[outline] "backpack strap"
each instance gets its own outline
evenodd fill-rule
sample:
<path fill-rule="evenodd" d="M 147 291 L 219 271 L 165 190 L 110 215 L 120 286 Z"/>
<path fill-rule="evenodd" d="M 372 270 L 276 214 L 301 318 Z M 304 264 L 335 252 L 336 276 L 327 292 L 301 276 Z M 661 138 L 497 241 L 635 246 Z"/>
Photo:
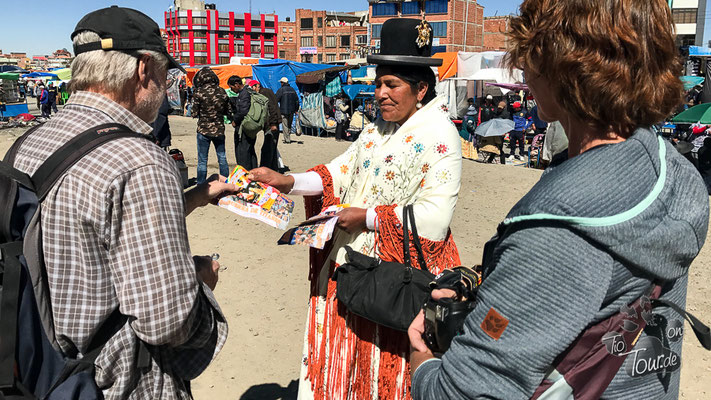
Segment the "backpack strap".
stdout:
<path fill-rule="evenodd" d="M 141 138 L 150 140 L 149 136 L 143 135 L 132 131 L 127 127 L 123 125 L 115 123 L 110 123 L 97 126 L 81 133 L 70 140 L 56 151 L 36 170 L 31 179 L 34 184 L 39 203 L 43 201 L 49 191 L 60 177 L 72 166 L 90 152 L 105 143 L 118 138 L 131 137 Z"/>

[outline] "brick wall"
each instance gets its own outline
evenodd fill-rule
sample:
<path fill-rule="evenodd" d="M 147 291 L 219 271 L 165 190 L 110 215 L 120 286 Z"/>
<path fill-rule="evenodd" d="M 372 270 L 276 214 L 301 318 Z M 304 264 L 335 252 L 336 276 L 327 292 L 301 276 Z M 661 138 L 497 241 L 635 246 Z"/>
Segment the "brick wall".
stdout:
<path fill-rule="evenodd" d="M 296 61 L 319 63 L 323 63 L 364 56 L 361 52 L 362 47 L 357 44 L 357 36 L 367 35 L 369 29 L 364 26 L 328 26 L 326 11 L 317 11 L 306 9 L 295 9 L 295 28 L 296 36 L 294 40 L 296 44 Z M 317 53 L 312 55 L 300 55 L 300 47 L 317 47 Z M 302 19 L 312 19 L 312 29 L 302 29 Z M 343 40 L 347 41 L 347 45 L 343 45 Z M 311 38 L 308 46 L 309 39 L 304 40 L 303 38 Z M 319 17 L 322 22 L 319 27 Z"/>
<path fill-rule="evenodd" d="M 499 17 L 486 17 L 484 20 L 484 38 L 483 49 L 486 51 L 494 50 L 498 51 L 502 51 L 506 50 L 506 41 L 507 43 L 506 33 L 508 29 L 510 18 L 509 16 L 503 16 Z"/>
<path fill-rule="evenodd" d="M 299 59 L 296 28 L 296 22 L 292 21 L 280 21 L 278 34 L 278 50 L 279 48 L 278 58 L 295 61 Z"/>

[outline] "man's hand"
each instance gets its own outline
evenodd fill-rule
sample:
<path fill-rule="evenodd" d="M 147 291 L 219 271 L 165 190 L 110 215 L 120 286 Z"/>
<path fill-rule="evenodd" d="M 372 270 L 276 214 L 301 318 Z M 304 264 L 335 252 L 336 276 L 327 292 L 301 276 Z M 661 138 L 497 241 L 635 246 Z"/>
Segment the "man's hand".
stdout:
<path fill-rule="evenodd" d="M 276 125 L 272 125 L 270 128 L 270 129 L 272 132 L 276 132 L 278 131 L 278 127 Z"/>
<path fill-rule="evenodd" d="M 366 222 L 367 214 L 367 209 L 352 207 L 344 209 L 335 215 L 338 216 L 337 227 L 349 233 L 356 233 L 366 229 L 367 226 Z"/>
<path fill-rule="evenodd" d="M 208 256 L 194 256 L 193 258 L 198 276 L 210 289 L 214 291 L 216 287 L 218 281 L 218 277 L 220 265 L 217 261 Z"/>
<path fill-rule="evenodd" d="M 292 190 L 294 183 L 294 178 L 291 176 L 281 174 L 266 167 L 260 167 L 249 171 L 247 178 L 253 181 L 260 182 L 271 186 L 283 193 L 288 193 Z"/>
<path fill-rule="evenodd" d="M 214 174 L 204 183 L 199 185 L 185 193 L 186 209 L 186 215 L 190 214 L 195 209 L 211 203 L 215 204 L 219 198 L 223 197 L 226 195 L 237 191 L 236 185 L 230 183 L 226 183 L 226 178 L 220 175 Z"/>

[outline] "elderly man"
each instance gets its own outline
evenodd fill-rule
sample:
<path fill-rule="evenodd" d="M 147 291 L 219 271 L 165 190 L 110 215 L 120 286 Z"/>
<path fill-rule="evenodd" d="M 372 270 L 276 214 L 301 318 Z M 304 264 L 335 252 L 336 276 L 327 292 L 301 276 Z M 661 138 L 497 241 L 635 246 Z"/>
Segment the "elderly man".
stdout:
<path fill-rule="evenodd" d="M 190 252 L 184 216 L 234 186 L 216 181 L 202 185 L 184 194 L 178 172 L 172 159 L 156 145 L 147 140 L 133 137 L 112 140 L 93 150 L 76 163 L 49 192 L 42 205 L 43 248 L 57 341 L 63 352 L 85 354 L 93 336 L 116 309 L 129 321 L 110 337 L 95 362 L 95 381 L 106 399 L 146 398 L 161 399 L 184 399 L 190 397 L 189 382 L 203 371 L 223 346 L 227 333 L 226 323 L 212 292 L 217 282 L 219 265 L 208 257 L 194 259 Z M 145 15 L 135 10 L 114 6 L 89 13 L 79 22 L 72 36 L 76 58 L 72 64 L 71 99 L 52 121 L 28 136 L 17 152 L 15 167 L 32 175 L 47 157 L 81 132 L 106 123 L 119 123 L 138 133 L 148 135 L 165 93 L 167 67 L 180 68 L 179 64 L 168 55 L 157 24 Z M 149 349 L 150 359 L 146 368 L 139 368 L 140 348 Z"/>

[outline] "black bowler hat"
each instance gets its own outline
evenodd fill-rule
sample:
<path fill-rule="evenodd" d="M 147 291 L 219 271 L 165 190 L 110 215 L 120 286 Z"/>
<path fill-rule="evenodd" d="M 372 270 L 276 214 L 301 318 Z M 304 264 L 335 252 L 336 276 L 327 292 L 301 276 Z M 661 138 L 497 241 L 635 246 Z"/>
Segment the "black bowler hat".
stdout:
<path fill-rule="evenodd" d="M 433 31 L 431 25 L 424 20 L 400 18 L 394 18 L 386 21 L 382 24 L 380 54 L 367 55 L 367 61 L 374 64 L 383 65 L 433 66 L 440 66 L 444 63 L 442 59 L 431 58 Z"/>
<path fill-rule="evenodd" d="M 134 9 L 114 6 L 94 11 L 86 15 L 80 20 L 71 36 L 71 40 L 82 31 L 90 31 L 99 35 L 100 41 L 74 46 L 75 55 L 94 50 L 115 50 L 119 51 L 142 50 L 149 50 L 159 52 L 169 59 L 169 68 L 177 68 L 184 72 L 184 68 L 168 53 L 158 25 L 150 17 Z"/>

